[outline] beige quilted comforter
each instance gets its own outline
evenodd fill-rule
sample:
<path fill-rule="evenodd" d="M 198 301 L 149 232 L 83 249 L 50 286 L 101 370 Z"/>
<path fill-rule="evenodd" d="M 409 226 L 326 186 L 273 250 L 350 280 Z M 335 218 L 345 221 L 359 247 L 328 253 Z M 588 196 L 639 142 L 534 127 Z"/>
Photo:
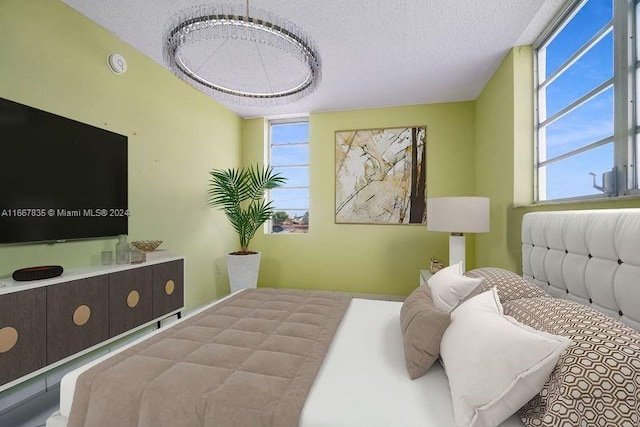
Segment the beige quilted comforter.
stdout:
<path fill-rule="evenodd" d="M 153 427 L 170 426 L 296 426 L 307 395 L 350 301 L 349 297 L 319 292 L 254 289 L 242 292 L 215 306 L 160 333 L 88 370 L 77 381 L 68 427 L 135 426 Z"/>

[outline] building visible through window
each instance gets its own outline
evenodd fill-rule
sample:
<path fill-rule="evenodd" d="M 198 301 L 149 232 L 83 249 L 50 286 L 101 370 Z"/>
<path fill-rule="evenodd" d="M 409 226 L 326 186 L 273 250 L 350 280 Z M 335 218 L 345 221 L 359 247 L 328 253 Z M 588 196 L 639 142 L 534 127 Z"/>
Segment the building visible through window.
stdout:
<path fill-rule="evenodd" d="M 307 119 L 292 121 L 273 121 L 269 123 L 269 157 L 268 161 L 274 170 L 287 178 L 286 184 L 282 187 L 270 191 L 269 197 L 275 209 L 275 213 L 269 225 L 270 233 L 307 233 L 309 229 L 310 214 L 309 209 L 309 124 Z"/>

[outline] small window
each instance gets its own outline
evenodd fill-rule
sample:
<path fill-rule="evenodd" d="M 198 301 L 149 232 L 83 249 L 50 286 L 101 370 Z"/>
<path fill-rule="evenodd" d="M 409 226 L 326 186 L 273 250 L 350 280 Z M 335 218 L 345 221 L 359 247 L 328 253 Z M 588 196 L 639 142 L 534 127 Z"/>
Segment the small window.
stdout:
<path fill-rule="evenodd" d="M 307 233 L 309 228 L 309 123 L 307 119 L 292 121 L 269 121 L 269 133 L 268 162 L 276 171 L 288 179 L 285 185 L 270 191 L 269 197 L 275 209 L 275 213 L 269 225 L 270 233 Z"/>
<path fill-rule="evenodd" d="M 634 52 L 624 35 L 630 33 L 629 23 L 634 12 L 631 8 L 616 10 L 625 3 L 611 0 L 580 0 L 573 3 L 564 16 L 536 48 L 537 71 L 536 76 L 537 101 L 536 178 L 537 185 L 536 200 L 541 201 L 591 197 L 607 197 L 623 195 L 635 189 L 635 176 L 624 172 L 631 170 L 635 161 L 632 148 L 635 144 L 629 142 L 629 130 L 636 128 L 631 113 L 633 106 L 629 88 L 633 87 L 634 74 L 627 72 Z M 631 122 L 618 119 L 627 116 Z"/>

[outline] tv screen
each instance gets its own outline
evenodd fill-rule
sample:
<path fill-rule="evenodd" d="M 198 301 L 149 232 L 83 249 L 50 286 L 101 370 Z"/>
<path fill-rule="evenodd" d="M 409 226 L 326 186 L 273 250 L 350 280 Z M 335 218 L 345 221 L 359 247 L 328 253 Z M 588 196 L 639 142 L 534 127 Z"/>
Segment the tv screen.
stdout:
<path fill-rule="evenodd" d="M 0 165 L 0 243 L 14 243 L 99 238 L 128 233 L 128 208 L 127 137 L 5 99 L 0 98 L 0 139 L 3 160 Z"/>

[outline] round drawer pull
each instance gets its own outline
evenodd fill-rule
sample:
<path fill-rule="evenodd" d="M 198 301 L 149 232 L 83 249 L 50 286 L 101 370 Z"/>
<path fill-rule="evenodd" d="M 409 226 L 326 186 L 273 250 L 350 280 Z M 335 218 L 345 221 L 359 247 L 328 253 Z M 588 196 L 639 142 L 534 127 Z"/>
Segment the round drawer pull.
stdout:
<path fill-rule="evenodd" d="M 85 305 L 80 305 L 74 310 L 73 317 L 73 323 L 78 326 L 82 326 L 86 324 L 89 320 L 91 315 L 91 310 L 89 306 Z"/>
<path fill-rule="evenodd" d="M 126 300 L 127 304 L 130 308 L 133 308 L 137 306 L 139 302 L 140 298 L 140 296 L 138 292 L 134 290 L 128 294 L 128 295 Z"/>
<path fill-rule="evenodd" d="M 15 328 L 11 327 L 0 328 L 0 353 L 4 353 L 12 349 L 16 344 L 18 340 L 18 332 Z"/>
<path fill-rule="evenodd" d="M 168 280 L 165 285 L 165 293 L 168 295 L 172 295 L 175 290 L 175 284 L 173 280 Z"/>

